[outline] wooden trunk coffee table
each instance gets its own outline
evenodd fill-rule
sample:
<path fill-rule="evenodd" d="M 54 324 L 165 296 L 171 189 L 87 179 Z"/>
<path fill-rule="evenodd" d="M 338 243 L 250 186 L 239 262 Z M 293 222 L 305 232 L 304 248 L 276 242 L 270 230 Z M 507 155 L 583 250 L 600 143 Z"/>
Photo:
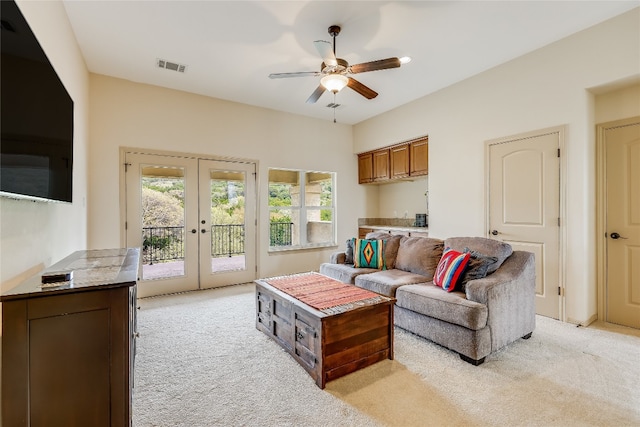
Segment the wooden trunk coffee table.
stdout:
<path fill-rule="evenodd" d="M 256 280 L 256 328 L 269 336 L 291 354 L 294 358 L 311 376 L 320 388 L 324 388 L 327 382 L 386 359 L 393 359 L 393 307 L 396 300 L 352 285 L 346 284 L 317 273 L 304 273 L 290 276 Z"/>

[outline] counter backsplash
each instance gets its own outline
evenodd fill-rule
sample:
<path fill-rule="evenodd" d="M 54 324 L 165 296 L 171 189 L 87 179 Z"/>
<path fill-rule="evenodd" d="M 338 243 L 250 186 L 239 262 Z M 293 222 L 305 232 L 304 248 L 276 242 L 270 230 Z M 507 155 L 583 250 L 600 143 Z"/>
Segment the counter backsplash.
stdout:
<path fill-rule="evenodd" d="M 380 225 L 402 227 L 413 227 L 415 222 L 415 218 L 358 218 L 358 226 L 371 225 Z"/>

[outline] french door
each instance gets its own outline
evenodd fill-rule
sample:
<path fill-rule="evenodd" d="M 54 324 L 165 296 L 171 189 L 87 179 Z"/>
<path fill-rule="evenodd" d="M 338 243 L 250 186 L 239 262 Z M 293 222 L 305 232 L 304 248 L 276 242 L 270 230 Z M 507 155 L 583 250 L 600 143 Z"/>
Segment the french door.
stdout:
<path fill-rule="evenodd" d="M 125 152 L 126 174 L 125 180 L 126 202 L 126 242 L 128 247 L 139 247 L 143 250 L 138 293 L 140 297 L 215 287 L 255 280 L 256 270 L 255 254 L 256 219 L 255 163 L 212 160 L 200 158 Z"/>

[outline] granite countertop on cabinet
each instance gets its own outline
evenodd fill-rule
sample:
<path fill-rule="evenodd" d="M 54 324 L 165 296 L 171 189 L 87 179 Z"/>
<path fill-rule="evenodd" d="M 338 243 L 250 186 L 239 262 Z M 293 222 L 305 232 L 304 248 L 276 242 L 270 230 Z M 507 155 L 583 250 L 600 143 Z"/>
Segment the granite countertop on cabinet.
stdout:
<path fill-rule="evenodd" d="M 428 226 L 420 227 L 414 225 L 415 221 L 409 218 L 358 218 L 359 235 L 364 235 L 366 230 L 378 230 L 386 232 L 402 234 L 409 236 L 419 236 L 424 237 L 428 236 Z"/>
<path fill-rule="evenodd" d="M 368 228 L 376 230 L 400 231 L 419 232 L 428 232 L 428 227 L 403 226 L 382 225 L 376 224 L 375 225 L 371 224 L 363 224 L 358 226 L 361 228 Z"/>
<path fill-rule="evenodd" d="M 0 301 L 6 301 L 14 299 L 33 298 L 45 295 L 71 293 L 102 289 L 136 285 L 137 281 L 140 248 L 117 248 L 115 249 L 81 250 L 73 253 L 59 262 L 0 295 Z M 41 275 L 52 272 L 59 273 L 73 273 L 72 280 L 43 284 Z"/>

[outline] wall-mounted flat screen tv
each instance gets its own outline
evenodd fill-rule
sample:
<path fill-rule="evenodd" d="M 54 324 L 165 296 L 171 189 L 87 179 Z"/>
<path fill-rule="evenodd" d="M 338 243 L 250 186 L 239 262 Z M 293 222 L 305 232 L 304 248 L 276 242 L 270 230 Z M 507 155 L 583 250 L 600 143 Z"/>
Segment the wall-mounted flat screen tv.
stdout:
<path fill-rule="evenodd" d="M 0 73 L 1 120 L 0 125 L 0 195 L 37 200 L 72 202 L 73 140 L 73 101 L 18 7 L 13 0 L 2 0 L 0 15 L 1 26 L 0 41 L 1 46 Z"/>

